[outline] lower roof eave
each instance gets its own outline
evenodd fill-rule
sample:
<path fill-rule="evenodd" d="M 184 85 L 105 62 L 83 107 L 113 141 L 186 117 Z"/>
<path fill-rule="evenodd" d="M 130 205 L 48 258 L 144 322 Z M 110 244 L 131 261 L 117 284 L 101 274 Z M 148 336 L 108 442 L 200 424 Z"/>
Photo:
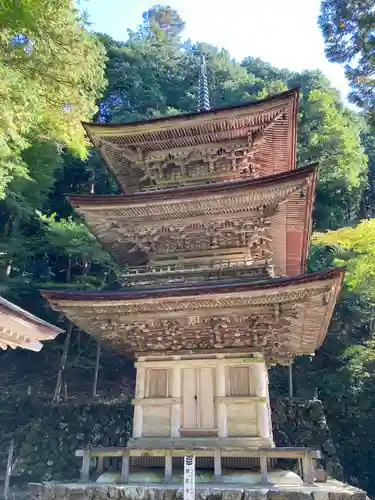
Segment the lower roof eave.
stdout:
<path fill-rule="evenodd" d="M 212 352 L 220 348 L 221 352 L 233 352 L 233 348 L 239 345 L 236 335 L 232 336 L 233 328 L 239 328 L 240 335 L 245 335 L 241 345 L 249 352 L 263 346 L 269 359 L 289 359 L 295 355 L 310 354 L 321 345 L 326 335 L 345 272 L 344 268 L 336 268 L 327 271 L 299 276 L 238 283 L 219 282 L 215 284 L 193 285 L 155 289 L 107 291 L 84 291 L 78 292 L 55 290 L 41 290 L 42 294 L 54 308 L 59 310 L 74 323 L 82 329 L 106 342 L 122 354 L 131 351 L 135 353 L 154 351 L 154 355 L 173 354 L 166 344 L 160 347 L 165 336 L 164 329 L 175 323 L 180 353 L 187 349 L 200 352 L 205 349 L 208 337 L 211 343 L 207 344 Z M 219 346 L 211 342 L 211 331 L 204 318 L 228 315 L 229 329 L 222 332 L 224 336 Z M 201 320 L 194 324 L 194 340 L 199 329 L 204 343 L 191 348 L 191 328 L 190 319 L 192 314 Z M 257 314 L 266 314 L 269 329 L 265 335 L 263 322 L 257 323 Z M 258 342 L 263 335 L 272 337 L 272 346 Z M 288 323 L 288 332 L 284 331 L 285 323 L 278 324 L 281 314 Z M 160 331 L 155 340 L 155 331 Z M 143 333 L 139 335 L 138 326 Z M 269 317 L 270 305 L 272 313 Z"/>

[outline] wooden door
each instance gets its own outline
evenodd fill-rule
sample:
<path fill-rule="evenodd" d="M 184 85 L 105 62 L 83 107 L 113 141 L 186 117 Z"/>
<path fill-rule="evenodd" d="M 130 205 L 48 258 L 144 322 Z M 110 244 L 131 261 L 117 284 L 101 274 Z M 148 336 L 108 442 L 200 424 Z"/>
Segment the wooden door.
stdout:
<path fill-rule="evenodd" d="M 215 428 L 215 415 L 214 392 L 214 372 L 213 368 L 200 368 L 198 373 L 199 381 L 199 396 L 198 400 L 199 414 L 199 425 L 200 429 L 211 429 L 211 430 Z"/>
<path fill-rule="evenodd" d="M 198 431 L 211 430 L 215 429 L 215 415 L 214 392 L 214 368 L 188 368 L 183 370 L 182 392 L 183 416 L 183 429 L 189 430 L 189 429 Z"/>
<path fill-rule="evenodd" d="M 190 429 L 196 429 L 198 424 L 197 413 L 197 378 L 196 369 L 183 369 L 182 386 L 183 384 L 182 390 L 183 398 L 182 402 L 183 406 L 183 428 Z"/>

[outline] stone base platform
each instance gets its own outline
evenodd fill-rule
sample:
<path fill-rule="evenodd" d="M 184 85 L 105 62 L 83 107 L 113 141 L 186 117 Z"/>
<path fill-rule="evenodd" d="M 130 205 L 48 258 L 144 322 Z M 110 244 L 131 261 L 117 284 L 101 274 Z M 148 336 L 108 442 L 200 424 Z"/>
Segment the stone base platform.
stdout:
<path fill-rule="evenodd" d="M 245 485 L 231 485 L 199 484 L 196 488 L 196 500 L 367 500 L 366 492 L 337 481 L 330 480 L 324 483 L 316 483 L 312 486 L 280 486 L 272 485 L 266 487 Z M 31 483 L 29 489 L 28 500 L 106 500 L 110 499 L 119 500 L 183 500 L 183 486 L 154 484 L 142 485 L 131 484 L 127 485 L 102 484 L 94 483 L 88 484 L 78 483 Z"/>

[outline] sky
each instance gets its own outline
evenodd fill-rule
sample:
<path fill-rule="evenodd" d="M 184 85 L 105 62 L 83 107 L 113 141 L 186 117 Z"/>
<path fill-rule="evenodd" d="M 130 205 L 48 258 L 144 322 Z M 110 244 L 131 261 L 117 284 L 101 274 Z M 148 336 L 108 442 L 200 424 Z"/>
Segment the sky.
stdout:
<path fill-rule="evenodd" d="M 306 69 L 320 69 L 340 91 L 344 99 L 349 89 L 341 65 L 329 63 L 325 58 L 323 40 L 317 22 L 319 12 L 320 0 L 166 0 L 90 0 L 81 2 L 81 6 L 88 12 L 93 30 L 109 34 L 113 39 L 126 41 L 128 28 L 135 29 L 142 21 L 142 13 L 155 4 L 167 4 L 178 10 L 187 25 L 182 36 L 193 41 L 202 41 L 228 49 L 231 55 L 239 61 L 246 56 L 259 57 L 277 67 L 298 71 Z"/>

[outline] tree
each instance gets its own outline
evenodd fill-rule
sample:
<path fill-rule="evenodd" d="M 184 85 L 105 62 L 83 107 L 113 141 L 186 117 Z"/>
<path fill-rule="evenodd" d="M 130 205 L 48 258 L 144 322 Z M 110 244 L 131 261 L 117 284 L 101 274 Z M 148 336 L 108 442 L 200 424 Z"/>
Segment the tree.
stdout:
<path fill-rule="evenodd" d="M 313 161 L 319 161 L 319 171 L 314 220 L 316 229 L 336 228 L 356 222 L 358 216 L 363 189 L 366 182 L 367 168 L 367 157 L 361 144 L 360 134 L 362 125 L 357 116 L 346 109 L 338 102 L 336 95 L 326 90 L 317 90 L 313 89 L 304 96 L 301 105 L 299 131 L 298 158 L 299 164 L 306 164 Z"/>
<path fill-rule="evenodd" d="M 144 37 L 161 35 L 165 40 L 172 41 L 178 41 L 181 34 L 185 26 L 185 23 L 177 11 L 169 6 L 161 5 L 155 5 L 147 11 L 143 13 L 143 25 L 141 25 L 138 34 L 138 36 Z"/>
<path fill-rule="evenodd" d="M 315 233 L 313 238 L 316 243 L 327 245 L 335 250 L 335 255 L 334 262 L 340 266 L 346 265 L 347 269 L 345 281 L 349 289 L 365 296 L 375 305 L 375 219 L 361 221 L 356 227 L 347 227 L 324 233 Z"/>
<path fill-rule="evenodd" d="M 364 124 L 356 113 L 343 106 L 338 93 L 320 71 L 306 71 L 299 73 L 278 69 L 258 59 L 246 58 L 242 64 L 253 77 L 254 84 L 250 86 L 249 93 L 253 93 L 259 98 L 263 98 L 286 89 L 298 87 L 301 89 L 298 132 L 297 159 L 299 167 L 315 161 L 320 164 L 314 215 L 314 224 L 317 229 L 337 228 L 355 221 L 359 213 L 362 194 L 367 179 L 367 159 L 361 140 L 361 134 Z"/>
<path fill-rule="evenodd" d="M 375 117 L 375 38 L 374 34 L 375 26 L 375 0 L 323 0 L 321 4 L 321 12 L 319 18 L 319 24 L 322 30 L 325 42 L 326 55 L 330 61 L 345 64 L 345 72 L 351 87 L 350 100 L 370 114 L 374 123 Z"/>
<path fill-rule="evenodd" d="M 32 180 L 24 153 L 38 141 L 52 141 L 57 147 L 66 146 L 84 157 L 86 144 L 80 121 L 89 118 L 95 110 L 95 102 L 104 87 L 103 67 L 104 63 L 104 52 L 97 39 L 86 31 L 81 18 L 73 8 L 71 0 L 21 0 L 15 3 L 8 0 L 0 0 L 0 198 L 4 197 L 5 188 L 12 179 L 20 177 Z"/>

